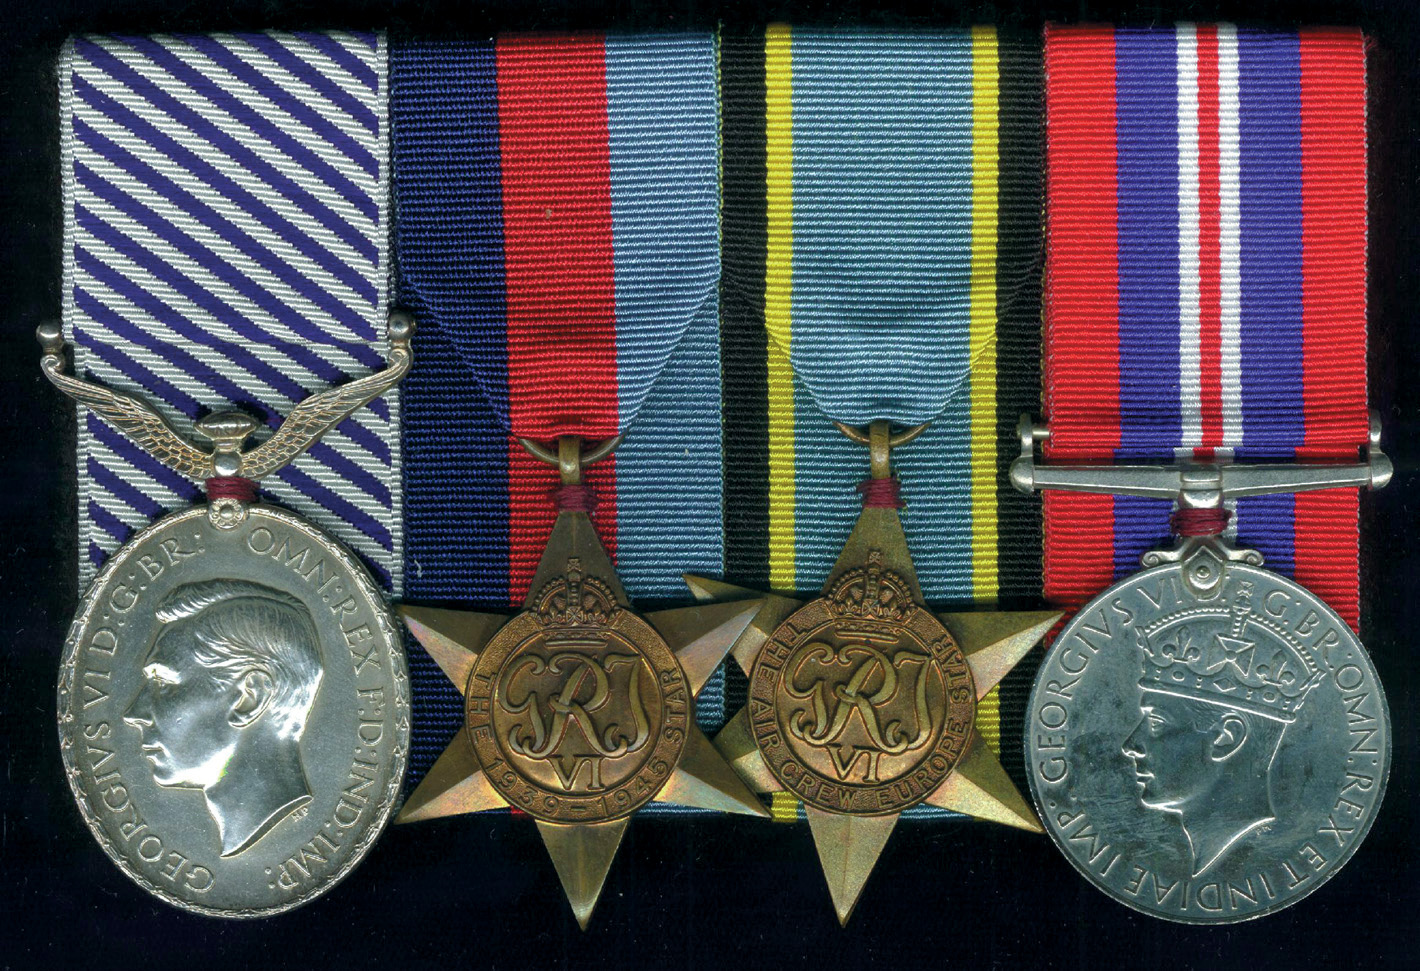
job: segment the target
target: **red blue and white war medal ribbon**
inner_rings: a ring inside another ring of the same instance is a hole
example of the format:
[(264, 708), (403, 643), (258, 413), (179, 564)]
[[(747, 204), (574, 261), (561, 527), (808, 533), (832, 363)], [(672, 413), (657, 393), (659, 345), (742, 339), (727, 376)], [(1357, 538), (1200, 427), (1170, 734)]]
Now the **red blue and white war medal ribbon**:
[[(1168, 29), (1049, 27), (1046, 37), (1047, 198), (1046, 401), (1051, 433), (1047, 454), (1054, 462), (1167, 462), (1176, 458), (1293, 461), (1352, 461), (1367, 441), (1366, 334), (1366, 75), (1363, 37), (1351, 29), (1280, 32), (1188, 24)], [(1270, 567), (1313, 590), (1355, 627), (1359, 620), (1356, 492), (1341, 489), (1241, 499), (1232, 525), (1239, 545), (1260, 550)], [(1076, 607), (1137, 566), (1140, 554), (1169, 540), (1170, 502), (1150, 499), (1053, 493), (1046, 496), (1046, 596)]]

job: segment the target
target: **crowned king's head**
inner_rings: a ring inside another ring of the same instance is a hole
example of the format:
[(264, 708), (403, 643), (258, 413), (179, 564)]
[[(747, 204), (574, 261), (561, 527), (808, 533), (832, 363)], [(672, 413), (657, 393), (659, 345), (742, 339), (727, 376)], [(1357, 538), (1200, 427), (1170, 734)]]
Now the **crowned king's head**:
[(1251, 612), (1251, 584), (1243, 584), (1227, 608), (1202, 612), (1190, 611), (1166, 617), (1146, 627), (1135, 628), (1143, 666), (1139, 688), (1258, 714), (1288, 724), (1295, 720), (1310, 693), (1324, 677), (1313, 662), (1282, 630)]

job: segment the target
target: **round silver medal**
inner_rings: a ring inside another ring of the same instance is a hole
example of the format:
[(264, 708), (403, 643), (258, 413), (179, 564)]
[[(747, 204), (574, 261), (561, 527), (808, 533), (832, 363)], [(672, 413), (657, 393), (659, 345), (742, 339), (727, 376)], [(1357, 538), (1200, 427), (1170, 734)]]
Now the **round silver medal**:
[(86, 593), (65, 645), (58, 690), (59, 727), (66, 773), (87, 824), (110, 857), (141, 887), (179, 908), (214, 916), (257, 917), (291, 909), (329, 890), (360, 861), (383, 829), (396, 803), (408, 750), (409, 694), (403, 650), (383, 597), (362, 565), (335, 541), (296, 515), (274, 507), (223, 500), (167, 516), (138, 534), (108, 561)]
[(1315, 596), (1288, 579), (1261, 568), (1258, 553), (1232, 550), (1216, 539), (1187, 540), (1180, 551), (1148, 554), (1144, 570), (1109, 589), (1074, 616), (1047, 653), (1030, 697), (1025, 745), (1031, 788), (1040, 817), (1062, 852), (1089, 881), (1131, 908), (1167, 919), (1191, 923), (1228, 923), (1257, 917), (1290, 905), (1320, 886), (1347, 862), (1365, 836), (1383, 799), (1392, 745), (1387, 704), (1370, 659), (1348, 625)]

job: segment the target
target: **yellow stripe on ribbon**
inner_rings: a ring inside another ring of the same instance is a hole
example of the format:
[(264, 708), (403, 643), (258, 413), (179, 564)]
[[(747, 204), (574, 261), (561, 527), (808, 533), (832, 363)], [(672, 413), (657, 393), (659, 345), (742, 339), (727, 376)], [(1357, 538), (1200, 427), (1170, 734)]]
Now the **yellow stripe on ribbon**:
[(775, 822), (796, 822), (799, 817), (799, 800), (790, 792), (783, 791), (772, 793), (770, 808), (771, 819)]
[[(972, 531), (973, 599), (982, 604), (994, 603), (999, 595), (998, 547), (996, 366), (999, 137), (999, 61), (997, 33), (992, 27), (972, 29), (972, 242), (968, 340), (970, 361), (970, 484)], [(795, 558), (795, 403), (791, 359), (793, 259), (793, 66), (791, 28), (779, 23), (765, 29), (766, 132), (766, 203), (767, 243), (764, 301), (767, 342), (769, 467), (769, 563), (771, 587), (785, 592), (799, 589)], [(993, 749), (1000, 752), (999, 694), (994, 690), (978, 703), (975, 726)], [(798, 819), (798, 801), (791, 793), (775, 793), (770, 813), (777, 822)]]
[(790, 361), (793, 245), (792, 78), (791, 32), (788, 25), (776, 24), (766, 28), (766, 171), (767, 250), (765, 289), (765, 322), (768, 335), (767, 369), (768, 375), (769, 501), (769, 566), (771, 587), (782, 591), (796, 590), (795, 543), (795, 417), (792, 370)]
[[(973, 138), (972, 235), (969, 334), (973, 596), (978, 603), (994, 603), (998, 596), (998, 560), (996, 356), (996, 272), (998, 226), (999, 62), (996, 30), (988, 26), (973, 29)], [(994, 689), (977, 705), (976, 726), (995, 752), (1000, 750), (999, 696)]]

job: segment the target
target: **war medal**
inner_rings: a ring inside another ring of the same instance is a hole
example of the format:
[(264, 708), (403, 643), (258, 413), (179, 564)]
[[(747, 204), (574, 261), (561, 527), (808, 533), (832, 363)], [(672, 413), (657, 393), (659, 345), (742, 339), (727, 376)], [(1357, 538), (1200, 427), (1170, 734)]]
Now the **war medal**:
[(1077, 871), (1114, 899), (1146, 914), (1188, 923), (1229, 923), (1273, 913), (1315, 890), (1351, 859), (1372, 823), (1385, 789), (1392, 740), (1384, 693), (1358, 637), (1358, 487), (1380, 488), (1392, 477), (1366, 389), (1366, 107), (1364, 38), (1355, 30), (1285, 32), (1185, 23), (1164, 29), (1050, 27), (1046, 39), (1049, 158), (1046, 355), (1047, 429), (1023, 419), (1011, 479), (1021, 491), (1045, 490), (1046, 597), (1078, 611), (1050, 647), (1032, 688), (1025, 741), (1032, 794), (1048, 832)]
[(183, 435), (142, 398), (77, 379), (65, 372), (64, 343), (57, 325), (41, 326), (42, 369), (54, 385), (107, 420), (160, 462), (183, 475), (206, 482), (207, 505), (169, 514), (136, 534), (104, 564), (85, 594), (65, 645), (58, 687), (59, 731), (67, 777), (88, 827), (113, 861), (142, 888), (176, 907), (212, 916), (255, 917), (286, 911), (328, 890), (363, 858), (390, 818), (403, 776), (409, 733), (409, 696), (403, 648), (384, 598), (368, 571), (346, 548), (300, 516), (257, 500), (256, 481), (278, 470), (359, 407), (393, 387), (409, 368), (412, 320), (396, 313), (389, 321), (390, 352), (386, 369), (304, 399), (269, 438), (252, 448), (244, 446), (260, 422), (241, 412), (217, 412), (195, 422), (195, 440)]
[(1078, 611), (1047, 652), (1030, 698), (1026, 750), (1033, 796), (1049, 833), (1086, 878), (1131, 907), (1169, 919), (1202, 924), (1253, 918), (1293, 903), (1342, 867), (1364, 837), (1382, 799), (1390, 760), (1390, 724), (1385, 698), (1373, 665), (1350, 626), (1319, 598), (1292, 580), (1266, 569), (1260, 552), (1236, 547), (1224, 537), (1225, 500), (1349, 486), (1383, 487), (1392, 475), (1376, 429), (1365, 462), (1355, 465), (1229, 465), (1074, 467), (1035, 464), (1032, 449), (1047, 433), (1023, 424), (1023, 455), (1012, 475), (1019, 487), (1178, 499), (1180, 544), (1143, 555), (1143, 570), (1108, 588)]

